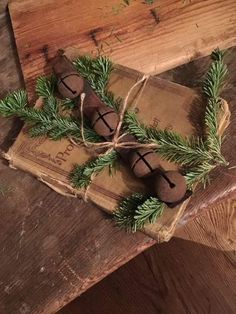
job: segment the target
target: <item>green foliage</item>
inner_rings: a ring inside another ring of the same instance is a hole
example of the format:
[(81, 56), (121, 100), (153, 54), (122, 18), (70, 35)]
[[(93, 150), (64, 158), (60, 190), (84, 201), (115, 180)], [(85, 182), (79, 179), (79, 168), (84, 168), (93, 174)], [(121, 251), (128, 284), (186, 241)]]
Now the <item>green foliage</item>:
[(144, 224), (148, 222), (150, 223), (154, 223), (158, 217), (160, 217), (163, 213), (163, 209), (164, 211), (165, 204), (156, 198), (154, 197), (150, 197), (142, 204), (137, 207), (134, 218), (136, 221), (137, 228), (139, 229), (143, 228)]
[(110, 152), (99, 156), (94, 160), (88, 162), (82, 165), (76, 165), (73, 170), (70, 177), (72, 183), (75, 188), (85, 188), (91, 183), (92, 177), (96, 175), (101, 172), (104, 168), (109, 167), (110, 173), (112, 172), (112, 171), (115, 167), (118, 156), (117, 152), (113, 150), (113, 151)]
[(56, 77), (53, 75), (49, 76), (51, 77), (42, 76), (38, 77), (36, 81), (36, 86), (35, 91), (36, 89), (36, 94), (40, 97), (46, 98), (53, 95), (55, 91), (56, 85)]
[(111, 61), (106, 57), (100, 56), (94, 59), (89, 56), (81, 56), (74, 60), (74, 64), (76, 68), (80, 75), (84, 77), (89, 83), (92, 88), (105, 104), (114, 109), (118, 110), (121, 102), (121, 98), (115, 98), (113, 93), (109, 92), (107, 88), (108, 83), (111, 73), (113, 69), (113, 65)]
[(220, 95), (225, 85), (225, 81), (228, 74), (228, 68), (224, 62), (224, 58), (225, 52), (215, 49), (212, 54), (211, 57), (213, 61), (203, 83), (203, 91), (207, 99), (207, 103), (205, 116), (206, 138), (206, 144), (209, 150), (211, 150), (213, 154), (219, 163), (226, 164), (224, 157), (220, 154), (222, 141), (221, 136), (219, 136), (217, 132), (218, 128), (218, 118), (221, 107), (221, 100)]
[(138, 206), (143, 204), (146, 199), (146, 198), (143, 194), (139, 193), (136, 193), (122, 200), (120, 204), (118, 209), (114, 212), (114, 216), (113, 216), (116, 223), (120, 228), (124, 228), (128, 231), (136, 232), (137, 228), (136, 227), (134, 216)]
[(171, 162), (174, 162), (182, 166), (186, 165), (190, 166), (198, 164), (202, 161), (211, 158), (211, 154), (207, 151), (203, 142), (200, 138), (194, 137), (189, 138), (183, 137), (173, 131), (161, 130), (157, 132), (156, 139), (156, 143), (160, 146), (155, 150), (159, 154), (165, 159)]
[(5, 117), (10, 117), (16, 115), (17, 112), (19, 111), (23, 111), (26, 107), (28, 103), (27, 99), (27, 95), (25, 91), (23, 90), (18, 90), (20, 91), (16, 91), (6, 96), (5, 99), (0, 100), (0, 114)]
[(216, 49), (212, 52), (211, 57), (212, 61), (213, 61), (206, 75), (205, 79), (203, 83), (203, 90), (205, 94), (209, 99), (214, 98), (212, 99), (217, 99), (220, 95), (225, 84), (225, 81), (228, 71), (226, 64), (224, 62), (224, 57), (225, 53), (224, 52), (219, 50), (220, 49)]
[[(30, 136), (39, 136), (46, 135), (53, 140), (57, 140), (63, 137), (72, 137), (79, 141), (81, 140), (81, 126), (79, 121), (71, 117), (66, 117), (59, 114), (58, 103), (57, 99), (53, 96), (45, 97), (43, 108), (39, 109), (33, 108), (28, 106), (26, 91), (16, 91), (9, 95), (4, 99), (0, 101), (0, 114), (7, 117), (16, 116), (20, 118), (31, 125), (31, 128), (29, 132)], [(101, 139), (92, 129), (85, 125), (84, 130), (85, 140), (93, 142), (97, 142), (101, 140)]]
[(76, 99), (72, 99), (66, 98), (62, 100), (61, 99), (61, 103), (63, 110), (70, 110), (70, 111), (76, 108), (77, 105), (78, 107), (78, 100)]
[(163, 202), (159, 201), (157, 198), (144, 196), (144, 195), (140, 193), (136, 193), (126, 198), (121, 202), (119, 207), (114, 213), (114, 217), (115, 221), (118, 226), (127, 230), (128, 231), (135, 232), (143, 228), (146, 223), (151, 223), (155, 222), (157, 218), (161, 216), (163, 212), (165, 206)]
[(188, 188), (192, 188), (195, 183), (198, 182), (203, 184), (204, 188), (205, 188), (208, 183), (210, 182), (209, 175), (210, 171), (214, 169), (217, 166), (206, 161), (188, 169), (186, 172), (185, 177)]
[(205, 146), (203, 142), (200, 138), (186, 138), (181, 136), (175, 132), (166, 130), (158, 130), (154, 128), (147, 127), (142, 123), (139, 122), (134, 112), (127, 112), (125, 118), (124, 123), (126, 130), (137, 138), (139, 142), (156, 144), (156, 152), (169, 161), (177, 163), (181, 165), (193, 165), (205, 160), (211, 157)]
[(135, 112), (133, 111), (127, 111), (124, 117), (123, 124), (124, 127), (127, 132), (135, 136), (139, 142), (144, 143), (148, 143), (149, 139), (148, 133), (149, 129), (149, 128), (144, 125), (146, 124), (144, 124), (139, 121), (138, 120)]

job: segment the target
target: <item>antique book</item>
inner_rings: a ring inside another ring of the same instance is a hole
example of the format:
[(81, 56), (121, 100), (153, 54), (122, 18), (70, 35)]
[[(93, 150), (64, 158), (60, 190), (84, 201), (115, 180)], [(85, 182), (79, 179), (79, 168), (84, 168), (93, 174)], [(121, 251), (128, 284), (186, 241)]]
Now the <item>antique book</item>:
[[(144, 182), (134, 176), (128, 166), (121, 162), (115, 174), (111, 177), (107, 170), (102, 171), (99, 175), (95, 177), (92, 183), (86, 191), (75, 189), (70, 185), (69, 175), (75, 164), (81, 164), (91, 158), (91, 151), (84, 148), (82, 144), (79, 146), (67, 139), (63, 139), (59, 141), (52, 141), (45, 137), (35, 138), (29, 138), (27, 131), (27, 126), (25, 126), (20, 133), (13, 145), (5, 155), (9, 162), (11, 167), (15, 168), (19, 168), (30, 173), (49, 186), (57, 192), (66, 196), (77, 197), (83, 197), (86, 201), (90, 201), (96, 204), (102, 209), (110, 213), (115, 210), (121, 200), (135, 192), (142, 191), (148, 191), (148, 186), (145, 186)], [(149, 77), (145, 85), (141, 84), (134, 89), (129, 99), (129, 106), (135, 105), (138, 117), (143, 122), (148, 125), (163, 129), (169, 129), (174, 130), (185, 136), (189, 136), (200, 132), (196, 128), (196, 120), (191, 118), (196, 116), (196, 106), (201, 106), (197, 95), (192, 89), (155, 77)], [(144, 232), (160, 242), (169, 240), (173, 233), (179, 220), (185, 209), (189, 200), (189, 199), (172, 209), (167, 207), (161, 217), (153, 224), (147, 224), (144, 229)], [(121, 66), (116, 66), (112, 73), (109, 84), (109, 89), (118, 97), (125, 98), (128, 92), (135, 82), (139, 80), (144, 74)], [(167, 170), (172, 170), (177, 169), (176, 165), (163, 160), (160, 165)], [(35, 104), (40, 106), (40, 100)]]

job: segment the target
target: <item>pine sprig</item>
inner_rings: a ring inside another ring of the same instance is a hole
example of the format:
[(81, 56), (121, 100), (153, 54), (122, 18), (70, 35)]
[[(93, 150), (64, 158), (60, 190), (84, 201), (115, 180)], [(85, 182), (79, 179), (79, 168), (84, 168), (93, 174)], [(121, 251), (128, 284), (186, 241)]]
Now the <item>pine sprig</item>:
[(219, 97), (223, 89), (225, 84), (225, 80), (228, 73), (227, 65), (224, 62), (224, 57), (225, 53), (217, 49), (212, 52), (211, 57), (212, 61), (213, 61), (206, 75), (205, 79), (203, 83), (203, 90), (206, 96), (211, 99), (211, 98), (215, 99)]
[(154, 197), (150, 197), (142, 204), (137, 207), (134, 218), (138, 229), (142, 229), (144, 225), (148, 222), (149, 223), (154, 223), (158, 217), (162, 215), (164, 210), (165, 204), (156, 198)]
[(139, 142), (144, 143), (148, 143), (149, 139), (148, 133), (148, 127), (147, 127), (137, 119), (137, 116), (135, 112), (133, 111), (127, 111), (124, 117), (123, 124), (124, 127), (127, 132), (135, 136)]
[(27, 95), (25, 91), (23, 90), (18, 90), (20, 91), (16, 91), (6, 96), (5, 99), (0, 100), (0, 114), (5, 117), (10, 117), (16, 115), (18, 111), (22, 111), (26, 108), (28, 104)]
[(76, 165), (73, 170), (71, 174), (70, 179), (72, 183), (75, 188), (86, 188), (91, 182), (93, 177), (100, 173), (104, 168), (109, 167), (110, 174), (111, 173), (113, 169), (114, 170), (118, 156), (117, 152), (113, 150), (113, 151), (110, 152), (103, 155), (98, 156), (95, 160), (90, 161), (82, 165)]
[(159, 147), (155, 150), (159, 154), (165, 159), (171, 162), (174, 162), (182, 166), (186, 165), (190, 166), (195, 165), (199, 163), (209, 159), (212, 157), (208, 151), (207, 151), (203, 142), (200, 138), (194, 137), (187, 138), (183, 137), (176, 133), (172, 131), (163, 130), (159, 130), (156, 135), (155, 140)]
[[(58, 105), (57, 101), (54, 96), (50, 96), (45, 99), (44, 103), (44, 107), (40, 109), (33, 108), (28, 106), (27, 97), (26, 92), (21, 90), (12, 93), (2, 100), (0, 100), (0, 114), (6, 117), (15, 116), (19, 117), (24, 121), (30, 124), (31, 128), (29, 132), (31, 136), (47, 135), (50, 139), (57, 140), (63, 137), (72, 137), (81, 142), (81, 126), (79, 121), (73, 118), (63, 116), (58, 113)], [(84, 135), (86, 140), (92, 142), (96, 142), (101, 141), (101, 137), (97, 135), (95, 131), (85, 125), (84, 128)]]
[(119, 208), (115, 211), (113, 216), (116, 223), (118, 227), (123, 228), (127, 231), (136, 232), (137, 228), (137, 226), (134, 217), (138, 206), (143, 204), (147, 198), (147, 197), (140, 193), (134, 193), (134, 194), (126, 198), (120, 203)]
[(51, 77), (42, 76), (38, 77), (36, 81), (36, 85), (35, 90), (38, 97), (41, 97), (46, 98), (53, 95), (55, 91), (56, 87), (56, 77), (53, 75), (49, 76)]
[(147, 197), (140, 193), (136, 193), (128, 197), (122, 201), (118, 209), (114, 213), (114, 218), (116, 223), (119, 227), (124, 228), (128, 231), (135, 232), (142, 229), (146, 223), (154, 223), (158, 217), (162, 215), (164, 210), (165, 204), (154, 197)]
[(102, 56), (95, 58), (94, 59), (89, 56), (81, 56), (76, 59), (73, 62), (77, 70), (80, 74), (82, 76), (87, 79), (93, 89), (99, 91), (103, 91), (107, 86), (110, 76), (111, 73), (113, 69), (113, 65), (111, 61), (107, 58)]
[(121, 102), (121, 98), (115, 98), (113, 93), (109, 92), (107, 87), (111, 73), (113, 69), (113, 65), (111, 61), (106, 57), (100, 56), (94, 59), (89, 56), (81, 56), (73, 61), (76, 68), (80, 75), (84, 77), (89, 83), (92, 88), (105, 104), (114, 109), (118, 110)]
[(136, 137), (139, 142), (157, 144), (156, 152), (168, 161), (177, 163), (180, 165), (193, 165), (205, 160), (211, 158), (211, 156), (207, 150), (202, 140), (198, 137), (186, 138), (181, 136), (175, 132), (166, 130), (158, 130), (154, 128), (145, 126), (143, 123), (139, 122), (134, 112), (127, 112), (125, 117), (124, 124), (128, 132)]
[(204, 189), (206, 186), (210, 181), (209, 174), (216, 166), (215, 164), (207, 163), (209, 162), (205, 162), (193, 167), (192, 167), (186, 171), (185, 177), (187, 185), (189, 189), (193, 188), (193, 187), (196, 182), (196, 181), (203, 184)]
[(68, 110), (71, 111), (76, 108), (77, 105), (78, 107), (78, 100), (74, 99), (64, 98), (66, 99), (61, 100), (62, 109), (66, 111)]
[(221, 153), (221, 146), (222, 142), (221, 137), (218, 133), (218, 120), (219, 114), (221, 107), (221, 101), (220, 95), (225, 85), (225, 81), (228, 74), (228, 69), (224, 61), (225, 52), (215, 49), (212, 54), (211, 57), (213, 61), (203, 83), (203, 92), (207, 99), (207, 103), (205, 116), (206, 140), (206, 144), (212, 152), (219, 163), (227, 164), (224, 158)]

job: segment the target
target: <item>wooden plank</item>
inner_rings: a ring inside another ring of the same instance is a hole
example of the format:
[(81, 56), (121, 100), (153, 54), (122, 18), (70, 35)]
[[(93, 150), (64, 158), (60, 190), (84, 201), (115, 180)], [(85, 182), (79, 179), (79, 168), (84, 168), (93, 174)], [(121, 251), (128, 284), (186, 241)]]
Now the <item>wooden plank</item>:
[[(19, 313), (53, 313), (105, 276), (151, 245), (156, 242), (140, 233), (135, 235), (129, 235), (114, 228), (113, 224), (108, 216), (95, 206), (73, 199), (60, 196), (31, 176), (23, 172), (10, 169), (4, 160), (0, 158), (0, 186), (6, 188), (6, 195), (0, 194), (0, 248), (1, 252), (0, 261), (0, 313), (8, 314)], [(6, 14), (0, 12), (0, 40), (1, 44), (0, 63), (1, 70), (0, 75), (0, 97), (4, 96), (10, 90), (23, 87), (17, 62), (9, 20)], [(19, 120), (0, 118), (0, 151), (7, 151), (22, 126)]]
[(219, 204), (215, 205), (210, 208), (200, 216), (195, 219), (187, 224), (183, 227), (176, 230), (175, 237), (190, 241), (193, 241), (203, 245), (223, 251), (229, 258), (233, 257), (236, 247), (236, 199), (235, 194), (232, 199), (228, 199)]
[[(108, 217), (101, 210), (90, 204), (78, 203), (78, 200), (64, 198), (53, 192), (48, 188), (30, 176), (22, 172), (9, 169), (7, 164), (1, 159), (0, 166), (0, 182), (11, 188), (11, 192), (0, 199), (0, 246), (1, 250), (0, 263), (0, 312), (8, 314), (17, 313), (47, 313), (54, 312), (133, 257), (155, 243), (140, 233), (133, 235), (129, 235), (114, 228)], [(9, 22), (5, 14), (0, 15), (0, 40), (1, 44), (0, 65), (1, 69), (0, 76), (1, 88), (0, 97), (4, 96), (9, 91), (24, 85), (19, 82), (20, 75), (17, 71), (17, 65)], [(235, 170), (221, 169), (216, 171), (212, 184), (204, 191), (199, 189), (187, 213), (196, 215), (195, 208), (202, 208), (218, 198), (228, 196), (230, 192), (235, 191)], [(224, 152), (232, 167), (236, 164), (235, 156), (236, 142), (232, 140), (236, 130), (235, 115), (235, 98), (236, 66), (235, 62), (236, 50), (229, 57), (229, 65), (231, 72), (231, 80), (225, 98), (232, 102), (232, 121), (224, 147)], [(193, 86), (206, 70), (207, 60), (202, 60), (162, 75), (181, 84)], [(0, 118), (0, 148), (5, 151), (9, 148), (21, 125), (17, 120)]]
[(217, 46), (225, 48), (236, 44), (236, 0), (208, 0), (200, 1), (164, 0), (154, 1), (153, 5), (148, 5), (143, 0), (130, 1), (130, 5), (125, 5), (125, 1), (119, 0), (90, 0), (84, 1), (70, 0), (43, 0), (39, 1), (29, 0), (20, 1), (12, 0), (9, 7), (14, 32), (19, 56), (26, 85), (29, 91), (33, 91), (33, 82), (36, 76), (47, 70), (46, 59), (52, 57), (57, 49), (66, 48), (70, 46), (79, 48), (83, 52), (95, 54), (102, 53), (111, 57), (114, 62), (148, 73), (159, 73), (210, 53)]
[(95, 286), (62, 310), (57, 314), (91, 314), (111, 314), (120, 314), (124, 313), (135, 314), (144, 314), (169, 313), (173, 314), (188, 313), (195, 314), (199, 313), (203, 314), (212, 313), (219, 314), (223, 313), (232, 314), (236, 313), (236, 298), (235, 294), (236, 284), (236, 273), (235, 269), (236, 261), (235, 253), (236, 241), (236, 227), (235, 223), (236, 215), (236, 200), (232, 199), (216, 206), (178, 231), (178, 238), (173, 239), (168, 243), (155, 246), (143, 253)]
[(4, 196), (0, 195), (1, 209), (1, 216), (0, 227), (1, 231), (0, 246), (2, 254), (0, 260), (1, 264), (0, 277), (1, 284), (0, 297), (0, 313), (16, 313), (22, 308), (27, 308), (29, 313), (53, 313), (88, 288), (127, 261), (155, 242), (141, 233), (134, 235), (128, 235), (114, 228), (111, 219), (106, 216), (96, 207), (77, 200), (60, 196), (33, 178), (22, 172), (13, 170), (1, 164), (1, 184), (11, 189)]

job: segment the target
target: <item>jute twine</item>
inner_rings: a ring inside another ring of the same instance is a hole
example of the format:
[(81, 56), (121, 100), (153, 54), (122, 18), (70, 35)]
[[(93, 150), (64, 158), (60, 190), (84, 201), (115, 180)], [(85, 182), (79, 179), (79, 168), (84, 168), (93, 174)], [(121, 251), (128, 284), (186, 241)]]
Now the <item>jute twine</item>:
[(119, 116), (119, 121), (115, 132), (113, 136), (110, 141), (107, 141), (96, 143), (88, 141), (85, 137), (84, 126), (84, 102), (86, 95), (85, 93), (82, 93), (80, 97), (81, 101), (80, 111), (81, 119), (81, 134), (82, 142), (85, 147), (99, 149), (107, 148), (106, 154), (114, 149), (121, 148), (133, 149), (145, 147), (148, 148), (155, 148), (159, 146), (155, 143), (151, 144), (144, 144), (136, 142), (122, 142), (122, 138), (127, 134), (125, 133), (121, 134), (121, 130), (124, 118), (125, 113), (127, 109), (129, 99), (132, 92), (139, 84), (143, 83), (143, 85), (136, 101), (129, 109), (135, 109), (137, 105), (138, 101), (142, 95), (150, 75), (143, 75), (141, 79), (140, 79), (135, 83), (132, 86), (129, 90), (124, 100), (120, 109)]

